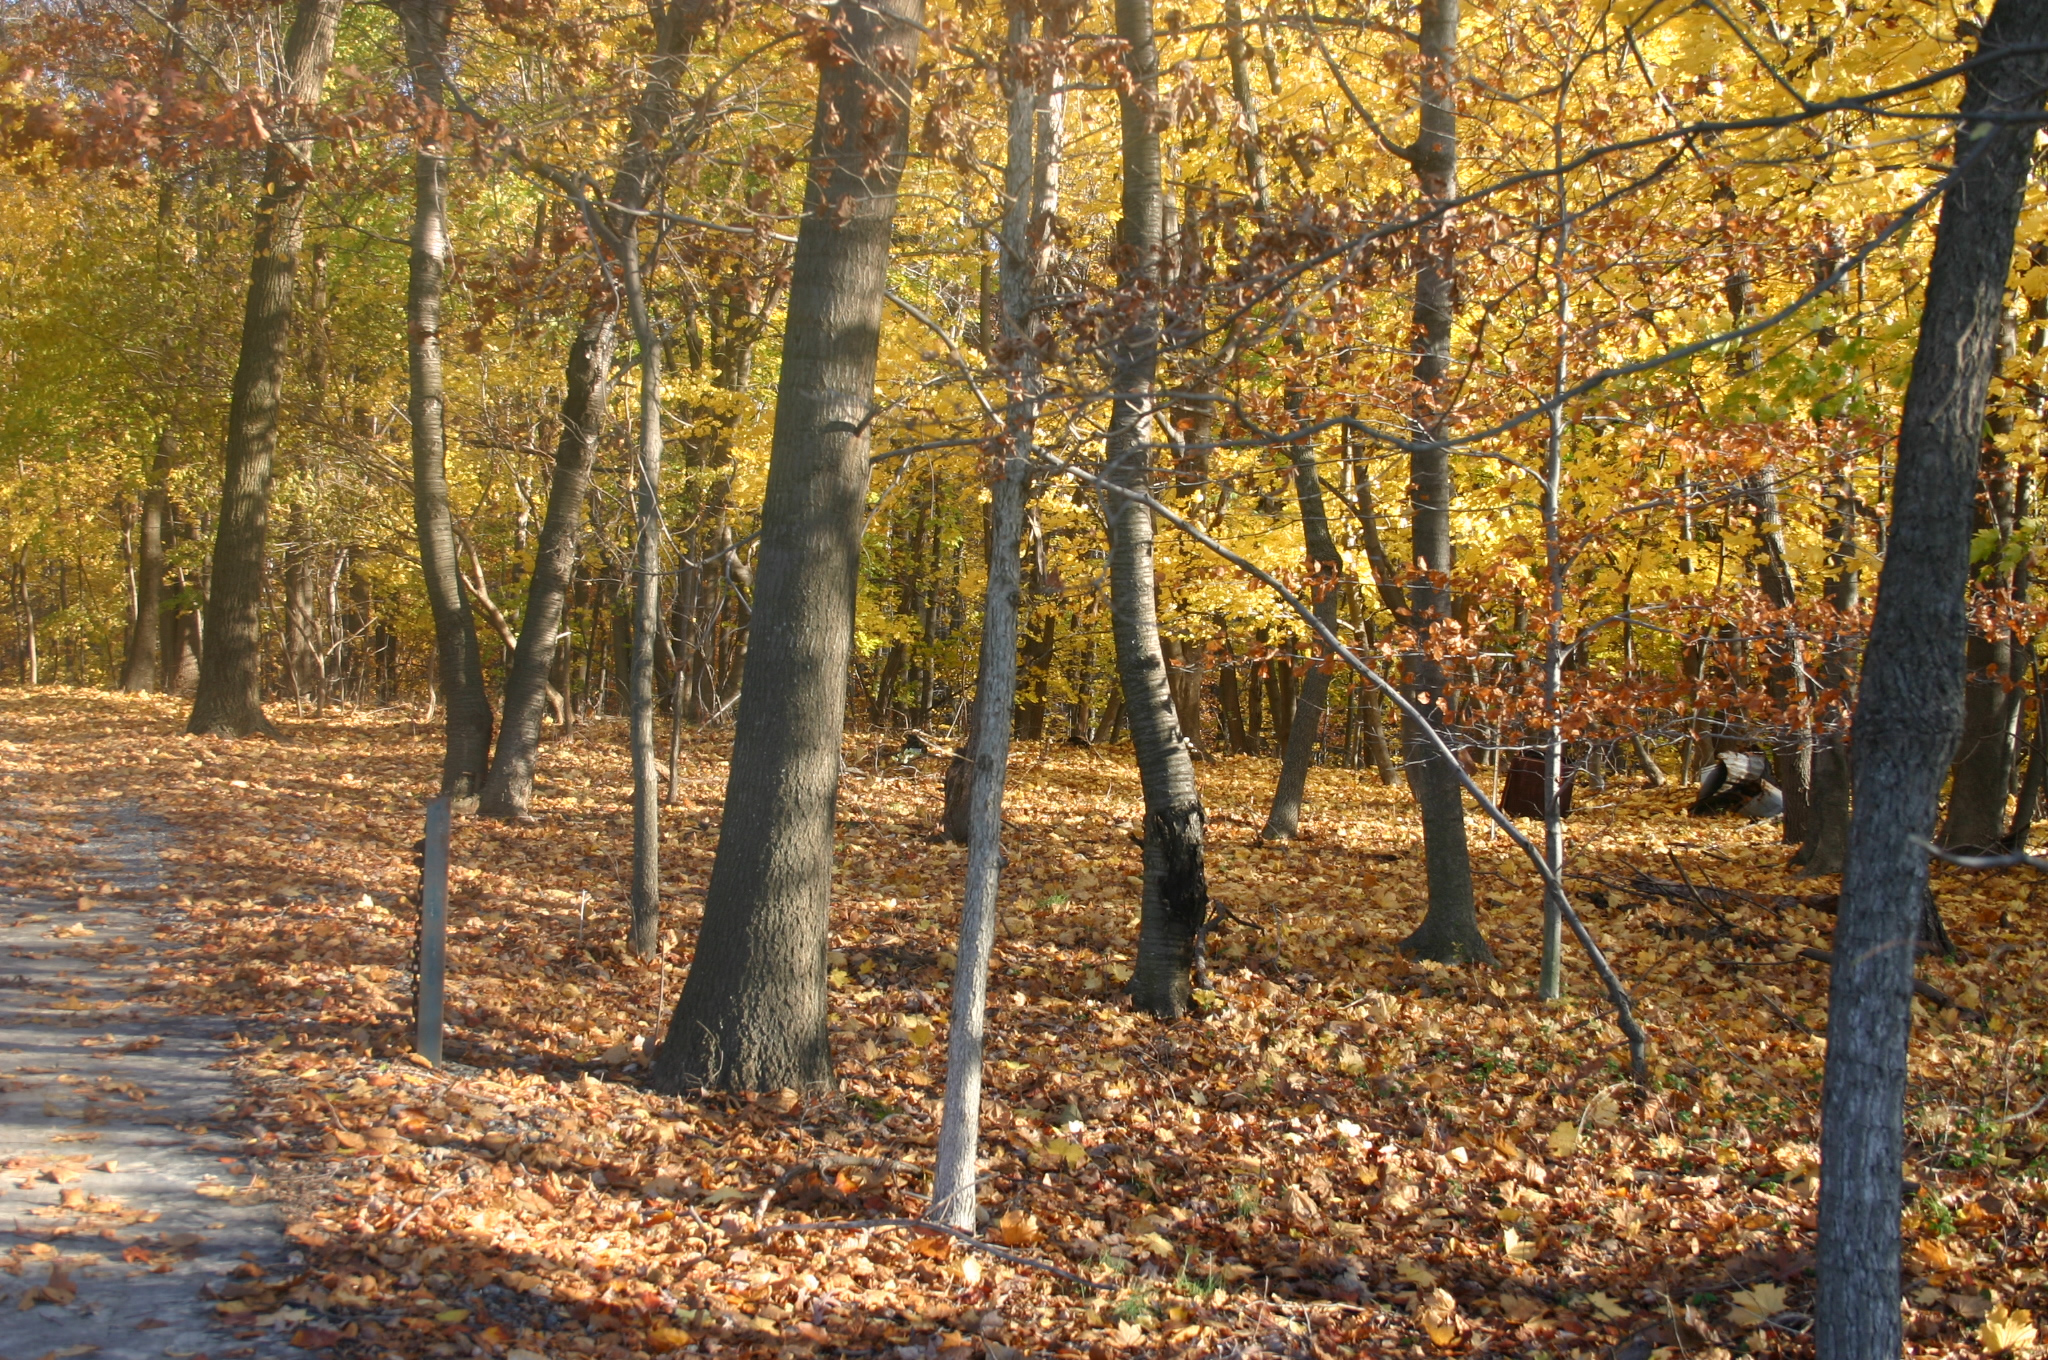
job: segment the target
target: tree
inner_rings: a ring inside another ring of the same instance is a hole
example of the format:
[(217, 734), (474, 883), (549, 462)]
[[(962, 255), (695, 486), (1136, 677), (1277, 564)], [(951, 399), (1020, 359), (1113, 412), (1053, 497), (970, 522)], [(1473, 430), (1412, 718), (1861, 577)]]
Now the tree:
[(441, 343), (442, 296), (450, 253), (447, 225), (449, 119), (442, 90), (451, 12), (450, 0), (403, 0), (399, 9), (415, 111), (414, 206), (407, 299), (408, 414), (412, 460), (414, 516), (423, 576), (433, 615), (438, 675), (446, 713), (446, 740), (439, 792), (462, 808), (473, 807), (481, 791), (490, 756), (493, 715), (485, 689), (474, 618), (461, 572), (450, 504), (446, 460), (446, 406)]
[(1988, 389), (2002, 323), (2004, 292), (2048, 74), (2048, 0), (1999, 0), (1982, 32), (1979, 63), (1967, 74), (1950, 178), (1940, 212), (1916, 349), (1901, 418), (1891, 527), (1864, 664), (1854, 728), (1854, 805), (1835, 936), (1822, 1109), (1819, 1274), (1816, 1338), (1819, 1360), (1859, 1360), (1900, 1354), (1900, 1173), (1913, 973), (1940, 787), (1961, 730), (1972, 512)]
[(314, 136), (308, 113), (321, 97), (335, 43), (342, 0), (298, 0), (285, 45), (276, 94), (284, 112), (265, 150), (264, 185), (258, 207), (239, 352), (229, 412), (224, 474), (203, 628), (205, 642), (188, 730), (197, 735), (245, 736), (273, 731), (261, 707), (260, 615), (272, 473), (298, 258), (303, 239)]
[[(1144, 794), (1144, 868), (1138, 949), (1129, 991), (1134, 1007), (1166, 1019), (1180, 1016), (1190, 1004), (1192, 970), (1209, 906), (1204, 858), (1205, 816), (1194, 778), (1193, 763), (1173, 701), (1158, 625), (1153, 514), (1147, 503), (1132, 497), (1110, 496), (1103, 508), (1109, 528), (1112, 625), (1119, 679)], [(1113, 343), (1109, 357), (1114, 396), (1105, 451), (1105, 475), (1113, 484), (1136, 491), (1149, 490), (1151, 453), (1148, 431), (1153, 416), (1161, 331), (1157, 292), (1164, 237), (1160, 144), (1159, 71), (1150, 0), (1116, 0), (1116, 33), (1124, 43), (1125, 80), (1119, 91), (1122, 191), (1117, 253), (1120, 285), (1131, 301), (1131, 322)]]
[(835, 797), (869, 466), (869, 435), (893, 222), (908, 140), (910, 93), (924, 13), (922, 0), (877, 0), (873, 5), (839, 6), (808, 34), (820, 79), (802, 218), (793, 262), (749, 640), (718, 846), (694, 957), (651, 1077), (659, 1089), (822, 1089), (832, 1083), (826, 1021), (826, 960)]
[[(1440, 727), (1448, 724), (1447, 670), (1431, 650), (1432, 629), (1451, 614), (1448, 578), (1454, 564), (1450, 517), (1454, 486), (1445, 407), (1456, 297), (1455, 234), (1433, 216), (1418, 228), (1413, 317), (1416, 439), (1409, 456), (1413, 563), (1404, 591), (1415, 644), (1407, 659), (1408, 682), (1419, 711)], [(1421, 814), (1428, 881), (1426, 916), (1402, 946), (1420, 957), (1446, 962), (1494, 962), (1494, 957), (1478, 928), (1461, 792), (1456, 773), (1409, 721), (1403, 762)], [(1402, 154), (1413, 169), (1426, 212), (1445, 212), (1458, 193), (1457, 54), (1460, 0), (1422, 0), (1418, 35), (1420, 135)]]
[(135, 615), (120, 687), (130, 693), (150, 693), (158, 688), (165, 565), (165, 523), (168, 506), (168, 477), (176, 451), (176, 436), (166, 427), (156, 441), (141, 508), (137, 547)]
[[(560, 631), (582, 544), (584, 507), (610, 393), (612, 362), (619, 334), (615, 302), (589, 303), (566, 360), (560, 420), (546, 511), (513, 659), (507, 674), (503, 724), (478, 806), (488, 816), (518, 819), (527, 816)], [(645, 84), (631, 112), (609, 195), (600, 209), (606, 233), (614, 239), (641, 231), (643, 212), (656, 193), (665, 164), (661, 149), (675, 115), (682, 67), (696, 41), (717, 12), (716, 0), (679, 0), (662, 10)]]

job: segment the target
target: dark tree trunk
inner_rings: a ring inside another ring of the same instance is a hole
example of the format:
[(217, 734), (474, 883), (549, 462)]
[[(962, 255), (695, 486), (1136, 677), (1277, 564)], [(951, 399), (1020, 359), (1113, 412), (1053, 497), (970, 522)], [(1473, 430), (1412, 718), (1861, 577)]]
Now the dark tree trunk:
[(188, 731), (200, 735), (245, 736), (275, 732), (261, 709), (261, 598), (277, 423), (293, 309), (295, 275), (302, 242), (313, 137), (303, 112), (319, 102), (334, 47), (342, 0), (299, 0), (286, 42), (279, 95), (288, 112), (266, 152), (264, 193), (258, 205), (240, 346), (229, 411), (224, 476), (204, 620), (205, 640)]
[[(1405, 590), (1411, 626), (1425, 640), (1434, 621), (1449, 614), (1448, 574), (1454, 565), (1449, 512), (1454, 492), (1449, 449), (1440, 443), (1447, 415), (1439, 406), (1440, 388), (1448, 377), (1455, 294), (1454, 235), (1433, 223), (1420, 228), (1413, 325), (1419, 398), (1414, 420), (1422, 437), (1410, 457), (1414, 573)], [(1495, 962), (1477, 921), (1461, 790), (1454, 772), (1420, 731), (1410, 731), (1404, 719), (1404, 759), (1423, 823), (1429, 901), (1424, 920), (1401, 945), (1406, 952), (1441, 962)], [(1456, 196), (1458, 147), (1454, 89), (1460, 0), (1423, 0), (1419, 36), (1420, 135), (1409, 156), (1426, 204), (1446, 204)], [(1444, 670), (1423, 645), (1406, 658), (1412, 695), (1432, 724), (1445, 725)]]
[[(480, 804), (480, 812), (493, 817), (518, 818), (527, 816), (558, 641), (567, 611), (568, 592), (576, 575), (587, 494), (609, 394), (609, 375), (617, 340), (617, 311), (607, 305), (592, 313), (582, 326), (571, 349), (548, 501), (516, 648), (506, 682), (503, 724)], [(566, 669), (555, 687), (565, 692), (571, 680)]]
[[(1139, 940), (1130, 993), (1135, 1008), (1163, 1018), (1177, 1017), (1190, 1005), (1192, 969), (1208, 908), (1204, 855), (1205, 818), (1172, 696), (1158, 629), (1154, 551), (1155, 523), (1148, 505), (1111, 492), (1104, 506), (1109, 525), (1112, 622), (1119, 677), (1145, 800), (1144, 871)], [(1159, 319), (1153, 294), (1164, 242), (1159, 133), (1157, 125), (1158, 65), (1150, 0), (1115, 0), (1116, 32), (1124, 42), (1127, 77), (1119, 97), (1123, 173), (1119, 257), (1121, 281), (1127, 293), (1143, 299), (1131, 325), (1115, 342), (1113, 364), (1114, 398), (1106, 447), (1106, 476), (1120, 487), (1149, 490), (1148, 432), (1158, 365)]]
[(1965, 853), (1996, 853), (2007, 828), (2005, 810), (2012, 779), (2019, 703), (2025, 692), (2010, 679), (2014, 648), (2010, 631), (1999, 621), (1999, 636), (1987, 637), (1974, 630), (1966, 645), (1963, 721), (1941, 841), (1946, 848)]
[[(1304, 791), (1333, 674), (1321, 665), (1311, 666), (1301, 684), (1269, 816), (1261, 834), (1265, 840), (1289, 840), (1298, 833)], [(1310, 442), (1302, 441), (1295, 448), (1293, 474), (1306, 548), (1314, 574), (1315, 614), (1325, 625), (1336, 626), (1344, 564), (1328, 525), (1316, 455)]]
[(165, 532), (168, 501), (168, 475), (177, 448), (174, 434), (167, 428), (158, 437), (141, 506), (137, 558), (136, 615), (121, 679), (121, 689), (135, 694), (157, 690), (165, 568)]
[(894, 214), (907, 143), (910, 91), (923, 16), (923, 0), (879, 0), (833, 11), (833, 42), (822, 63), (804, 212), (794, 259), (755, 585), (752, 623), (719, 842), (694, 958), (651, 1078), (658, 1089), (824, 1089), (832, 1083), (827, 1031), (827, 947), (835, 799), (869, 468), (869, 426)]
[[(1955, 136), (1956, 166), (1942, 206), (1899, 439), (1891, 524), (1855, 717), (1855, 805), (1834, 940), (1823, 1104), (1816, 1346), (1819, 1360), (1873, 1360), (1901, 1352), (1900, 1220), (1903, 1114), (1913, 973), (1940, 787), (1960, 734), (1967, 627), (1965, 603), (1977, 461), (2015, 231), (2027, 185), (2037, 125), (2024, 120), (1963, 123)], [(1969, 72), (1961, 110), (2025, 115), (2041, 108), (2048, 58), (2036, 50), (1991, 61)], [(1982, 32), (1981, 53), (2048, 41), (2048, 0), (1999, 0)]]
[[(478, 810), (488, 816), (517, 819), (528, 815), (556, 646), (581, 545), (585, 501), (610, 392), (610, 371), (618, 337), (616, 308), (599, 307), (587, 316), (568, 355), (562, 417), (548, 504), (514, 658), (507, 677), (503, 725)], [(662, 11), (647, 82), (630, 116), (628, 137), (620, 151), (605, 218), (614, 235), (640, 229), (639, 211), (652, 199), (661, 171), (661, 144), (675, 115), (677, 78), (690, 49), (717, 12), (716, 0), (680, 0)]]
[(447, 717), (440, 793), (462, 810), (476, 805), (488, 766), (494, 717), (485, 690), (474, 618), (461, 575), (446, 472), (445, 398), (439, 325), (450, 250), (447, 232), (447, 112), (442, 102), (451, 0), (406, 0), (398, 6), (415, 104), (414, 211), (407, 300), (408, 401), (415, 524), (425, 586), (434, 620), (438, 679)]

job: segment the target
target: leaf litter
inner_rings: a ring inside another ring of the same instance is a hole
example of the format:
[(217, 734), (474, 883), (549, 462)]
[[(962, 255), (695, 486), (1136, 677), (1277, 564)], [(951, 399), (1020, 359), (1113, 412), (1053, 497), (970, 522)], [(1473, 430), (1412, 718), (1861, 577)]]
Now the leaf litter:
[[(216, 1308), (335, 1357), (752, 1355), (1303, 1354), (1808, 1355), (1827, 970), (1798, 951), (1825, 948), (1832, 921), (1813, 884), (1788, 877), (1774, 827), (1685, 818), (1687, 792), (1614, 785), (1570, 827), (1576, 869), (1621, 886), (1678, 860), (1715, 905), (1601, 890), (1583, 908), (1635, 995), (1654, 1042), (1651, 1087), (1634, 1088), (1594, 980), (1571, 959), (1567, 1001), (1532, 1000), (1540, 900), (1504, 843), (1474, 823), (1474, 866), (1499, 970), (1446, 969), (1398, 955), (1424, 899), (1417, 835), (1405, 796), (1360, 772), (1316, 770), (1306, 837), (1282, 847), (1255, 840), (1275, 762), (1243, 758), (1202, 766), (1213, 892), (1230, 910), (1195, 1017), (1167, 1026), (1128, 1013), (1115, 993), (1130, 974), (1142, 804), (1128, 760), (1110, 750), (1022, 747), (1012, 777), (984, 1115), (984, 1239), (1015, 1260), (893, 1225), (920, 1212), (935, 1134), (963, 848), (935, 842), (940, 770), (893, 765), (850, 738), (833, 898), (832, 1037), (841, 1086), (832, 1096), (662, 1097), (642, 1085), (648, 1046), (679, 986), (714, 848), (724, 768), (719, 738), (686, 734), (679, 801), (664, 810), (665, 959), (644, 965), (624, 954), (627, 791), (622, 734), (607, 723), (551, 734), (531, 825), (459, 824), (451, 880), (448, 1066), (409, 1058), (413, 852), (437, 735), (384, 711), (290, 725), (288, 744), (187, 738), (175, 701), (46, 689), (3, 697), (1, 870), (13, 891), (91, 898), (102, 891), (85, 822), (107, 797), (134, 798), (179, 827), (148, 1001), (235, 1017), (240, 1108), (187, 1132), (225, 1141), (220, 1195), (281, 1198), (303, 1267), (225, 1285)], [(1957, 956), (1920, 965), (1953, 1009), (1916, 1001), (1907, 1159), (1907, 1328), (1915, 1355), (2026, 1354), (2043, 1300), (2044, 949), (2026, 928), (2042, 885), (2022, 875), (1935, 873)], [(81, 956), (123, 946), (76, 936)]]

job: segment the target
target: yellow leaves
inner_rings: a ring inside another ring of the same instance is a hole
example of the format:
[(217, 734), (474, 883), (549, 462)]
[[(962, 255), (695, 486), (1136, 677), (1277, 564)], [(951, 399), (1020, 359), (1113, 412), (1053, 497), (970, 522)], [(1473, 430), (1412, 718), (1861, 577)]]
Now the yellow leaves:
[(1503, 1254), (1510, 1260), (1522, 1263), (1531, 1263), (1536, 1260), (1540, 1249), (1539, 1243), (1522, 1237), (1515, 1228), (1509, 1227), (1503, 1232), (1502, 1245)]
[(1594, 1292), (1586, 1296), (1586, 1302), (1601, 1319), (1608, 1321), (1621, 1321), (1630, 1316), (1630, 1310), (1616, 1299), (1604, 1292)]
[(1043, 1235), (1037, 1216), (1017, 1209), (1012, 1209), (1004, 1212), (995, 1224), (992, 1235), (998, 1243), (1014, 1248), (1029, 1248), (1041, 1240)]
[(1738, 1327), (1753, 1328), (1761, 1325), (1785, 1310), (1787, 1292), (1782, 1286), (1766, 1282), (1733, 1293), (1729, 1296), (1732, 1307), (1728, 1316), (1731, 1323)]
[(2029, 1310), (2011, 1310), (2000, 1304), (1991, 1310), (1978, 1330), (1978, 1339), (1987, 1352), (1994, 1354), (2022, 1351), (2033, 1347), (2037, 1338), (2037, 1331)]
[(1459, 1315), (1457, 1301), (1449, 1292), (1441, 1288), (1435, 1288), (1418, 1297), (1414, 1315), (1415, 1320), (1435, 1345), (1446, 1348), (1455, 1343), (1465, 1324)]
[(1551, 1156), (1555, 1158), (1566, 1158), (1576, 1153), (1581, 1145), (1581, 1137), (1577, 1126), (1570, 1122), (1562, 1122), (1555, 1125), (1547, 1137), (1546, 1142)]
[(1047, 1169), (1079, 1170), (1088, 1160), (1087, 1151), (1081, 1144), (1067, 1137), (1061, 1136), (1049, 1139), (1037, 1150), (1032, 1159), (1035, 1164)]
[(1413, 1257), (1404, 1257), (1398, 1262), (1396, 1273), (1401, 1280), (1421, 1290), (1433, 1289), (1437, 1284), (1437, 1276)]

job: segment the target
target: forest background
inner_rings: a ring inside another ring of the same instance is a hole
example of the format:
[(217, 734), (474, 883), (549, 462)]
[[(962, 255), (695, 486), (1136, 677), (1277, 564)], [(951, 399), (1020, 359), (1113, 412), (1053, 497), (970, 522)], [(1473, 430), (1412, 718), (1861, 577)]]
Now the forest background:
[[(850, 648), (826, 702), (794, 681), (773, 723), (799, 734), (829, 717), (832, 770), (988, 750), (989, 635), (1010, 641), (1016, 739), (1117, 751), (1128, 734), (1144, 776), (1141, 948), (1106, 972), (1158, 1015), (1217, 1004), (1202, 942), (1253, 911), (1203, 887), (1201, 785), (1218, 763), (1282, 755), (1260, 840), (1297, 836), (1312, 766), (1409, 782), (1427, 834), (1420, 925), (1397, 943), (1432, 963), (1496, 962), (1478, 917), (1474, 858), (1446, 742), (1485, 792), (1544, 822), (1538, 995), (1564, 991), (1565, 767), (1592, 792), (1627, 777), (1775, 784), (1791, 868), (1832, 875), (1849, 852), (1850, 733), (1874, 577), (1900, 530), (1900, 406), (1914, 362), (1941, 198), (1962, 172), (1949, 137), (1985, 12), (1962, 6), (1387, 7), (909, 6), (340, 5), (16, 8), (6, 16), (0, 431), (9, 607), (0, 639), (21, 680), (193, 694), (195, 734), (265, 731), (258, 695), (310, 721), (409, 705), (407, 722), (447, 715), (441, 790), (516, 821), (554, 781), (540, 737), (630, 714), (634, 797), (630, 953), (662, 953), (659, 788), (676, 804), (702, 739), (739, 715), (749, 653), (799, 658), (755, 670), (802, 679), (818, 661), (755, 612), (774, 582), (776, 409), (807, 400), (824, 453), (807, 475), (858, 509), (808, 567), (845, 548), (846, 613), (802, 616)], [(2044, 784), (2032, 572), (2048, 320), (2048, 244), (2025, 166), (1975, 475), (1960, 741), (1940, 841), (1954, 851), (2023, 850)], [(808, 287), (866, 290), (872, 324), (807, 301), (803, 232), (843, 251)], [(777, 1052), (742, 1056), (738, 1086), (812, 1088), (820, 1071)], [(973, 783), (957, 766), (933, 822), (966, 841)], [(1339, 645), (1404, 682), (1400, 701), (1334, 657)], [(662, 1087), (708, 1071), (674, 1045)], [(1749, 906), (1819, 910), (1783, 892)], [(1597, 974), (1633, 1025), (1620, 976)]]

